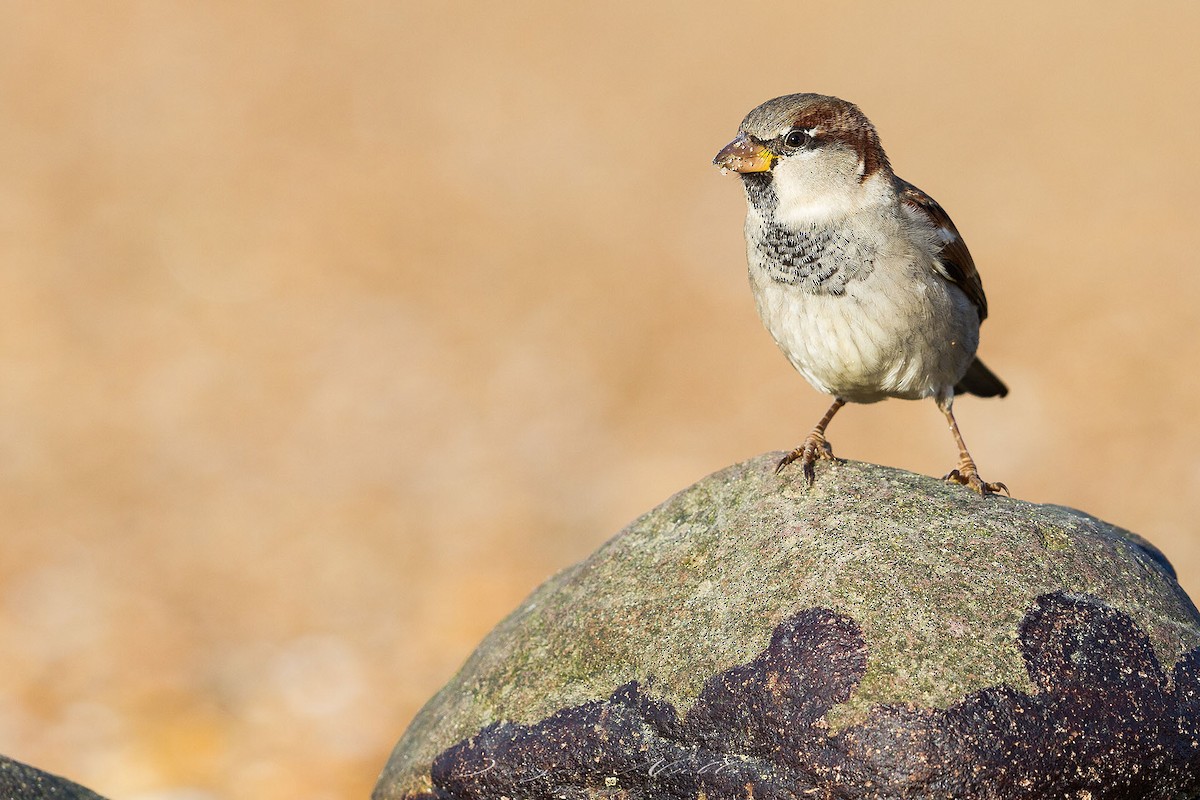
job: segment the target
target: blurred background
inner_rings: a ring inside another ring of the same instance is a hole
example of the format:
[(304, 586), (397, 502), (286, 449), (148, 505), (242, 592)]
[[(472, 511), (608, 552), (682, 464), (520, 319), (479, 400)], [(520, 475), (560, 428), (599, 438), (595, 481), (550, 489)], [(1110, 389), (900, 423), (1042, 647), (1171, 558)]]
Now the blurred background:
[[(1017, 498), (1074, 506), (1150, 537), (1174, 562), (1189, 593), (1200, 597), (1200, 422), (1198, 396), (1200, 5), (1169, 1), (1126, 11), (1113, 4), (775, 4), (693, 3), (109, 2), (5, 4), (0, 45), (0, 751), (119, 799), (364, 798), (405, 725), (487, 631), (544, 577), (586, 555), (633, 518), (706, 474), (764, 451), (795, 446), (829, 403), (793, 372), (759, 324), (745, 279), (741, 188), (709, 164), (749, 108), (776, 94), (814, 90), (855, 100), (875, 122), (898, 173), (936, 197), (952, 214), (977, 259), (992, 306), (980, 353), (1013, 390), (1005, 401), (962, 400), (955, 408), (985, 479), (1006, 481)], [(955, 465), (955, 447), (933, 402), (850, 407), (830, 429), (837, 454), (940, 476)]]

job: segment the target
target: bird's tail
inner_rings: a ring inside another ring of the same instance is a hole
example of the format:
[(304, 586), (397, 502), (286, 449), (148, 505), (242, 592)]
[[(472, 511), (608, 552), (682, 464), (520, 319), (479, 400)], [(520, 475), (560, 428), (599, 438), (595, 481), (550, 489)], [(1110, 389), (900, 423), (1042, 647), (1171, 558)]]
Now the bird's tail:
[(1005, 397), (1008, 392), (1006, 385), (977, 358), (972, 361), (963, 377), (955, 387), (955, 394), (969, 393), (982, 397)]

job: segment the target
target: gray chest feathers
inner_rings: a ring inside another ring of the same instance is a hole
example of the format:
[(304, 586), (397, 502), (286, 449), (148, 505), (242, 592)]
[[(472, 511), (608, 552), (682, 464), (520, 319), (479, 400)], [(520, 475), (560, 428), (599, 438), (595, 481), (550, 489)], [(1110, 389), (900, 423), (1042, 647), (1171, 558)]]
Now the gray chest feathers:
[(750, 268), (762, 270), (773, 282), (793, 286), (808, 293), (842, 295), (850, 282), (864, 278), (873, 271), (876, 254), (875, 247), (855, 235), (853, 231), (834, 227), (817, 227), (793, 230), (769, 223), (761, 227), (752, 239), (750, 251)]

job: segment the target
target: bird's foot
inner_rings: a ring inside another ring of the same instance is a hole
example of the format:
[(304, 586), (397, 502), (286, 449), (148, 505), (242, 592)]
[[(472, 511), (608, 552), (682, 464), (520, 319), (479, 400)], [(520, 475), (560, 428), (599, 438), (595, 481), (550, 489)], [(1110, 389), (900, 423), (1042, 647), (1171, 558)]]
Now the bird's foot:
[(780, 473), (786, 467), (796, 461), (800, 461), (802, 465), (802, 471), (807, 483), (811, 486), (815, 479), (814, 462), (819, 459), (826, 459), (835, 460), (831, 446), (822, 434), (815, 431), (808, 435), (803, 444), (790, 452), (778, 463), (775, 472)]
[(1003, 491), (1005, 495), (1011, 496), (1007, 486), (1001, 482), (992, 483), (986, 482), (981, 479), (973, 462), (959, 463), (959, 466), (944, 477), (945, 481), (961, 484), (983, 496), (995, 494)]

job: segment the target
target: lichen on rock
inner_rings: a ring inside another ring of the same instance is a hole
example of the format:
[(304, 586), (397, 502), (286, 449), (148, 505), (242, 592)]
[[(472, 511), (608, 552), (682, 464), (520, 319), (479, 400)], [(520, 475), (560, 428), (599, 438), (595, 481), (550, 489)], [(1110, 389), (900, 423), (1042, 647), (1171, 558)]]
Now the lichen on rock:
[[(708, 477), (637, 520), (588, 559), (547, 582), (487, 638), (454, 680), (427, 705), (398, 744), (375, 791), (377, 799), (593, 796), (630, 798), (765, 797), (824, 790), (838, 796), (1050, 796), (1070, 788), (1102, 797), (1176, 797), (1195, 788), (1200, 617), (1160, 554), (1140, 538), (1071, 509), (975, 494), (900, 470), (845, 462), (823, 469), (814, 487), (773, 471), (775, 455), (766, 455)], [(1179, 788), (1175, 794), (1137, 793), (1149, 785)], [(1107, 785), (1126, 787), (1125, 794), (1096, 794)]]

